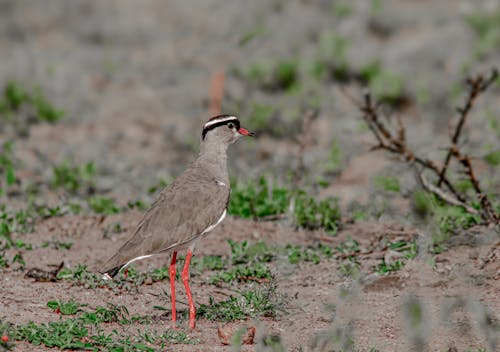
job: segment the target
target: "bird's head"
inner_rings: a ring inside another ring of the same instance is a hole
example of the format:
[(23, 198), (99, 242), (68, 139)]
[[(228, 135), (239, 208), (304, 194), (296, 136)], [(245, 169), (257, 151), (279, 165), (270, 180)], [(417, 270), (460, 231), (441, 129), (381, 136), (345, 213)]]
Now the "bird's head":
[(254, 133), (250, 132), (246, 128), (241, 127), (239, 119), (237, 117), (230, 115), (220, 115), (211, 118), (204, 124), (202, 132), (202, 141), (211, 142), (209, 141), (222, 143), (229, 145), (235, 142), (243, 136), (254, 136)]

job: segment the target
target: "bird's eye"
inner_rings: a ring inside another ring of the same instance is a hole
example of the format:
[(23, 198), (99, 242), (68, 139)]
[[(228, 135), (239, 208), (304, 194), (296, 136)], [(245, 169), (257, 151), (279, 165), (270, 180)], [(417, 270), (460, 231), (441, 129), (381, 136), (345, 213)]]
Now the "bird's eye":
[(230, 129), (234, 129), (235, 127), (234, 123), (231, 123), (231, 122), (227, 124), (228, 128)]

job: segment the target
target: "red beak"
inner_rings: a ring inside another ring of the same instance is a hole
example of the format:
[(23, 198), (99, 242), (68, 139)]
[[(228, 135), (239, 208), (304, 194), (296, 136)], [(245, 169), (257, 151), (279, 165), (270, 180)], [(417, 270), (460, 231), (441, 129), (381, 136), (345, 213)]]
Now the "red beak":
[(253, 132), (251, 132), (244, 128), (240, 127), (238, 131), (241, 134), (246, 136), (250, 136), (251, 137), (255, 135)]

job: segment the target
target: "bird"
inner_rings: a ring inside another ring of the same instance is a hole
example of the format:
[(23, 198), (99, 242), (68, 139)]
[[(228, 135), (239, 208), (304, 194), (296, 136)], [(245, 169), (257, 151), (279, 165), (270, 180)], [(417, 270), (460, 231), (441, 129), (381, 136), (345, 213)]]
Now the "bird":
[(116, 276), (119, 272), (132, 263), (155, 255), (172, 253), (169, 270), (171, 294), (171, 315), (173, 326), (176, 327), (176, 300), (175, 291), (176, 263), (178, 251), (187, 249), (181, 277), (186, 291), (189, 307), (189, 327), (194, 330), (196, 313), (189, 282), (189, 267), (196, 242), (220, 224), (226, 216), (230, 193), (230, 185), (227, 164), (227, 148), (244, 136), (255, 136), (252, 132), (240, 126), (240, 120), (234, 115), (219, 115), (211, 118), (203, 125), (199, 153), (195, 161), (169, 185), (160, 192), (151, 206), (144, 214), (130, 236), (110, 259), (102, 267), (103, 278), (109, 280)]

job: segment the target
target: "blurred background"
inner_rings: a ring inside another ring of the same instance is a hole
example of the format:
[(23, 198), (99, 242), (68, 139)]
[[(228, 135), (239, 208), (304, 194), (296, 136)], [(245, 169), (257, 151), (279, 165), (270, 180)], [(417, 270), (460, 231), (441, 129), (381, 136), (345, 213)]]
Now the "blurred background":
[[(223, 86), (221, 112), (236, 114), (248, 128), (260, 135), (252, 142), (241, 143), (231, 151), (231, 171), (234, 176), (251, 178), (270, 173), (278, 180), (289, 176), (300, 162), (304, 164), (308, 181), (315, 182), (322, 179), (366, 185), (370, 174), (380, 170), (384, 160), (375, 154), (365, 155), (373, 141), (352, 98), (362, 100), (363, 88), (368, 87), (376, 97), (387, 103), (389, 114), (401, 115), (408, 128), (410, 143), (431, 150), (445, 142), (449, 122), (462, 96), (465, 76), (500, 63), (500, 1), (403, 1), (399, 0), (347, 1), (153, 1), (0, 1), (0, 83), (43, 98), (55, 110), (52, 124), (43, 123), (31, 106), (12, 113), (16, 119), (0, 119), (0, 139), (5, 140), (16, 138), (16, 149), (26, 168), (38, 174), (48, 173), (49, 165), (67, 160), (77, 164), (93, 162), (102, 174), (103, 188), (112, 186), (117, 193), (142, 194), (159, 178), (168, 180), (178, 174), (196, 156), (201, 126), (211, 114), (210, 97)], [(499, 138), (498, 118), (500, 101), (492, 94), (469, 122), (477, 127), (472, 143), (487, 152)], [(317, 111), (317, 118), (305, 127), (303, 117), (308, 108)], [(329, 195), (357, 197), (354, 188), (339, 194), (333, 189), (325, 191)], [(301, 153), (298, 140), (305, 132), (309, 137)]]
[[(397, 132), (397, 118), (402, 119), (411, 151), (441, 163), (450, 144), (449, 131), (458, 123), (457, 109), (467, 98), (466, 78), (500, 65), (500, 0), (256, 0), (252, 1), (114, 0), (0, 0), (0, 264), (4, 302), (0, 315), (17, 324), (32, 319), (44, 323), (56, 318), (44, 304), (55, 299), (68, 300), (66, 287), (83, 303), (95, 306), (111, 301), (126, 304), (137, 314), (148, 314), (156, 319), (149, 324), (164, 330), (165, 322), (153, 308), (168, 276), (135, 285), (136, 291), (113, 296), (106, 290), (84, 291), (101, 284), (100, 277), (82, 274), (86, 267), (104, 259), (133, 228), (158, 191), (182, 172), (197, 155), (203, 123), (212, 115), (222, 113), (238, 115), (244, 127), (257, 133), (257, 138), (242, 140), (230, 149), (229, 167), (233, 185), (229, 217), (198, 250), (199, 258), (210, 255), (225, 261), (255, 247), (266, 250), (265, 281), (241, 280), (221, 293), (221, 286), (207, 285), (207, 269), (201, 265), (193, 271), (201, 302), (213, 305), (247, 286), (257, 290), (276, 278), (291, 310), (280, 319), (258, 318), (297, 351), (321, 328), (330, 329), (318, 339), (329, 340), (333, 331), (349, 339), (356, 326), (363, 348), (389, 345), (400, 351), (404, 336), (432, 335), (431, 350), (457, 351), (479, 346), (496, 346), (499, 322), (490, 312), (500, 312), (498, 296), (499, 259), (498, 233), (481, 225), (481, 217), (426, 195), (417, 183), (413, 170), (380, 151), (371, 151), (376, 141), (359, 107), (367, 90), (380, 102), (383, 121)], [(475, 103), (460, 137), (459, 150), (471, 156), (475, 173), (498, 215), (500, 187), (500, 82), (498, 78)], [(478, 196), (456, 160), (449, 169), (450, 180), (469, 203), (477, 207)], [(63, 276), (52, 273), (54, 283), (36, 285), (23, 275), (28, 267), (48, 269), (64, 260)], [(210, 347), (220, 343), (215, 333), (219, 322), (204, 318), (197, 333)], [(168, 263), (161, 257), (137, 264), (154, 270)], [(132, 282), (128, 281), (124, 274), (116, 285)], [(423, 299), (415, 304), (414, 293)]]

